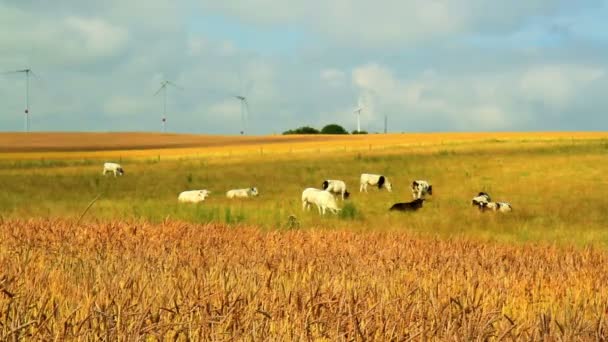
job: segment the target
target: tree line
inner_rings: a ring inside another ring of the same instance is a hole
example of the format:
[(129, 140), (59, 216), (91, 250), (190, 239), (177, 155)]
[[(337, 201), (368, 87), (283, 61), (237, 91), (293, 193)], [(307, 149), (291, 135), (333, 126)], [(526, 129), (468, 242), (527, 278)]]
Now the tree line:
[[(320, 130), (309, 126), (305, 126), (299, 127), (295, 129), (291, 129), (284, 132), (283, 131), (283, 135), (296, 134), (348, 134), (350, 133), (341, 126), (337, 124), (328, 124)], [(358, 131), (354, 130), (350, 134), (367, 134), (367, 131), (356, 132)]]

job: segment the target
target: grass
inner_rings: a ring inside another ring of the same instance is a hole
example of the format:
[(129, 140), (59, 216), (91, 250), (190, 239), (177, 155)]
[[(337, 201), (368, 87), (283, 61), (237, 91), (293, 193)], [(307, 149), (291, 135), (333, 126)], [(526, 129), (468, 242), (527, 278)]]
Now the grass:
[(99, 340), (404, 340), (593, 340), (606, 337), (608, 254), (603, 248), (559, 248), (545, 244), (520, 246), (481, 243), (456, 238), (445, 240), (421, 238), (402, 232), (356, 232), (340, 229), (330, 231), (319, 229), (279, 231), (264, 231), (246, 226), (196, 225), (173, 222), (154, 224), (118, 221), (84, 224), (75, 228), (73, 222), (58, 220), (8, 220), (0, 224), (0, 340), (64, 340), (68, 339)]
[[(602, 134), (577, 135), (573, 140), (563, 135), (420, 135), (418, 143), (405, 136), (371, 136), (359, 140), (280, 142), (249, 145), (136, 150), (20, 152), (0, 152), (0, 340), (353, 340), (601, 340), (606, 338), (608, 241), (607, 182), (602, 171), (608, 166), (606, 139)], [(352, 198), (340, 203), (341, 214), (321, 217), (315, 211), (301, 212), (300, 194), (305, 187), (318, 187), (327, 178), (346, 180)], [(408, 186), (413, 179), (428, 179), (433, 185), (434, 194), (420, 211), (413, 213), (388, 213), (391, 204), (412, 198)], [(494, 199), (512, 202), (515, 212), (505, 215), (482, 214), (470, 205), (471, 197), (479, 191), (488, 191)], [(358, 177), (361, 172), (383, 173), (393, 182), (393, 193), (373, 189), (367, 194), (358, 193)], [(178, 205), (178, 192), (205, 187), (214, 193), (199, 205)], [(257, 185), (261, 196), (252, 200), (226, 200), (225, 190)], [(119, 160), (127, 170), (124, 177), (101, 176), (103, 160)], [(95, 197), (100, 196), (79, 223), (83, 211)]]
[[(606, 246), (608, 238), (604, 223), (608, 218), (604, 210), (608, 203), (604, 195), (608, 189), (608, 184), (602, 174), (607, 150), (602, 140), (563, 141), (497, 142), (484, 140), (483, 144), (463, 143), (425, 147), (421, 151), (407, 148), (336, 153), (332, 152), (273, 155), (253, 155), (233, 158), (195, 157), (168, 159), (133, 158), (122, 160), (127, 175), (117, 178), (101, 175), (101, 160), (58, 159), (35, 162), (31, 159), (8, 160), (0, 163), (0, 214), (7, 218), (37, 217), (46, 218), (77, 218), (94, 197), (101, 195), (84, 219), (121, 220), (140, 220), (156, 223), (169, 219), (197, 223), (249, 224), (268, 229), (285, 226), (290, 215), (296, 216), (301, 227), (348, 228), (358, 230), (380, 230), (393, 229), (444, 237), (461, 236), (494, 241), (520, 242), (544, 240), (558, 243), (584, 245), (592, 243)], [(345, 180), (353, 196), (342, 205), (344, 209), (339, 216), (329, 215), (322, 218), (314, 213), (301, 212), (300, 193), (305, 187), (320, 187), (321, 180), (330, 178)], [(434, 186), (434, 193), (421, 212), (413, 214), (390, 213), (386, 210), (394, 203), (411, 199), (408, 186), (413, 179), (428, 179)], [(479, 191), (488, 191), (495, 199), (511, 202), (515, 209), (512, 215), (482, 215), (470, 205), (470, 198)], [(363, 171), (388, 175), (394, 186), (394, 193), (373, 189), (367, 194), (358, 193), (358, 177)], [(185, 189), (211, 189), (212, 195), (206, 202), (198, 205), (179, 205), (176, 200), (177, 194)], [(256, 186), (261, 190), (258, 198), (246, 200), (227, 200), (224, 195), (226, 189)]]

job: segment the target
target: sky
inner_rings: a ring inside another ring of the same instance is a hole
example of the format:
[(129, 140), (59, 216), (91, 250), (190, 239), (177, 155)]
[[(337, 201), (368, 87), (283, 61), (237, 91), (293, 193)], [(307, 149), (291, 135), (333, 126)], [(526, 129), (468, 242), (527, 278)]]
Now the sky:
[[(608, 130), (608, 1), (586, 0), (573, 1), (559, 0), (503, 1), (475, 0), (250, 0), (234, 1), (110, 0), (100, 1), (64, 0), (0, 0), (0, 72), (31, 68), (36, 74), (30, 82), (31, 128), (35, 131), (160, 131), (163, 112), (163, 92), (155, 95), (164, 79), (180, 87), (167, 87), (167, 132), (206, 134), (238, 134), (242, 128), (240, 94), (248, 99), (249, 111), (245, 125), (246, 134), (275, 134), (304, 125), (318, 127), (335, 122), (352, 131), (358, 124), (353, 110), (361, 106), (361, 129), (382, 133), (386, 117), (389, 132)], [(0, 73), (0, 131), (23, 131), (26, 83), (24, 73)]]

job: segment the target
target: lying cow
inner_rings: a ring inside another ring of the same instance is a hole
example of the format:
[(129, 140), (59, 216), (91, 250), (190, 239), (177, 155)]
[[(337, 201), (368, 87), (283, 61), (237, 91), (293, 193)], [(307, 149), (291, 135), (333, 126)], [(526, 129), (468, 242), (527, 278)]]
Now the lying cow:
[(364, 191), (367, 192), (367, 185), (377, 186), (379, 190), (380, 189), (385, 188), (390, 192), (393, 190), (391, 184), (386, 177), (382, 175), (362, 173), (360, 179), (360, 192)]
[(480, 211), (484, 212), (487, 210), (502, 212), (508, 212), (512, 211), (512, 207), (510, 203), (504, 202), (480, 202), (478, 206), (480, 210)]
[(197, 203), (202, 202), (208, 197), (211, 192), (207, 190), (191, 190), (189, 191), (185, 191), (180, 193), (178, 197), (178, 202), (181, 203)]
[(335, 194), (341, 195), (342, 200), (343, 200), (349, 197), (350, 193), (347, 191), (345, 182), (340, 180), (325, 180), (322, 184), (322, 189), (328, 192)]
[(109, 162), (105, 162), (107, 163), (104, 163), (103, 173), (101, 173), (105, 176), (107, 172), (112, 172), (116, 178), (117, 175), (124, 175), (124, 171), (121, 165), (116, 163)]
[(491, 202), (491, 198), (490, 198), (489, 194), (488, 194), (484, 192), (479, 192), (477, 196), (475, 196), (472, 200), (472, 205), (477, 206), (478, 206), (482, 203), (486, 203)]
[(393, 211), (415, 211), (421, 208), (422, 208), (424, 200), (426, 199), (421, 198), (417, 198), (410, 202), (400, 203), (396, 203), (388, 210)]
[(335, 197), (330, 193), (326, 191), (318, 189), (312, 188), (306, 188), (302, 193), (302, 206), (303, 210), (310, 210), (311, 204), (315, 204), (320, 214), (325, 215), (325, 212), (328, 210), (336, 214), (342, 209), (338, 208)]
[(244, 198), (255, 197), (259, 195), (258, 191), (256, 187), (250, 187), (252, 188), (240, 189), (236, 189), (230, 190), (226, 192), (226, 196), (231, 199), (236, 198)]
[(432, 196), (432, 185), (430, 185), (427, 181), (421, 180), (415, 180), (412, 184), (411, 189), (413, 198), (416, 199), (424, 198), (427, 194)]

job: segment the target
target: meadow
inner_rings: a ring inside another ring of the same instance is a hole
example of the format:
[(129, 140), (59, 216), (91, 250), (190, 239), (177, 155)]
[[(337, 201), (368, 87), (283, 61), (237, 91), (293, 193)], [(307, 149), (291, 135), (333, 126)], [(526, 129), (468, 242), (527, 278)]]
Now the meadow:
[[(45, 339), (163, 339), (388, 340), (483, 340), (600, 339), (606, 337), (605, 322), (608, 313), (606, 284), (608, 181), (603, 175), (608, 163), (608, 133), (501, 133), (497, 134), (433, 134), (304, 139), (276, 137), (217, 144), (208, 138), (162, 150), (152, 143), (132, 149), (126, 139), (115, 149), (85, 149), (80, 145), (52, 150), (13, 141), (0, 155), (0, 340), (26, 338)], [(305, 187), (318, 187), (327, 178), (345, 180), (352, 194), (339, 215), (319, 216), (316, 211), (302, 212), (300, 194)], [(411, 200), (409, 185), (413, 179), (427, 179), (433, 184), (433, 195), (421, 210), (415, 213), (389, 213), (387, 209), (395, 202)], [(489, 192), (494, 199), (511, 202), (515, 210), (507, 215), (483, 214), (471, 206), (470, 199), (479, 191)], [(383, 173), (393, 182), (393, 193), (371, 189), (368, 194), (358, 192), (358, 179), (361, 172)], [(180, 191), (201, 188), (212, 190), (212, 196), (199, 205), (178, 205), (176, 198)], [(257, 185), (261, 195), (255, 199), (227, 200), (225, 190)], [(127, 173), (122, 177), (101, 176), (102, 162), (107, 160), (120, 161)], [(293, 214), (298, 222), (287, 220)]]

